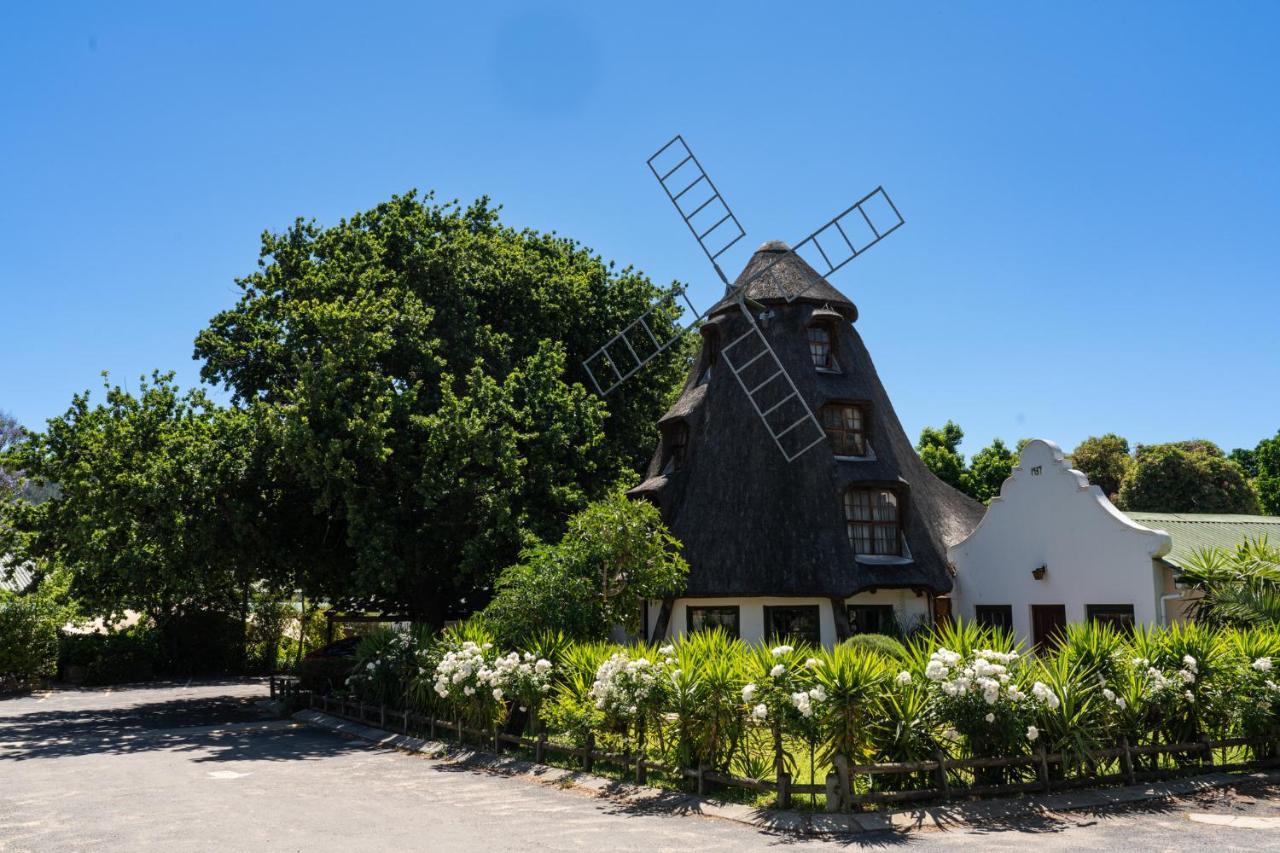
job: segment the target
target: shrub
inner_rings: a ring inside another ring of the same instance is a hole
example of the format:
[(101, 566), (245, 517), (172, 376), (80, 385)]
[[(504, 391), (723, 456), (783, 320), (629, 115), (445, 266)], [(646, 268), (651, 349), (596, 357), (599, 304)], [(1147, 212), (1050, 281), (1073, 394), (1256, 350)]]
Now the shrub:
[(60, 639), (59, 668), (62, 679), (71, 680), (77, 671), (83, 683), (87, 685), (106, 685), (150, 680), (155, 677), (159, 652), (156, 632), (150, 624), (144, 622), (119, 631), (81, 634), (64, 633)]
[(58, 636), (63, 616), (62, 609), (47, 599), (35, 594), (0, 598), (0, 690), (31, 688), (55, 673), (58, 654)]
[(908, 659), (908, 653), (904, 644), (893, 637), (881, 634), (859, 634), (849, 638), (842, 645), (851, 648), (865, 649), (876, 653), (889, 660), (904, 661)]

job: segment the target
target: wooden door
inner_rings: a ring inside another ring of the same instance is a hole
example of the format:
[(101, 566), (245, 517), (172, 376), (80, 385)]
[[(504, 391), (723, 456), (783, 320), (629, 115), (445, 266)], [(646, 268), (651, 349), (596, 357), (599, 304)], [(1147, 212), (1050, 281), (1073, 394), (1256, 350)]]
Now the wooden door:
[(1059, 604), (1048, 604), (1046, 605), (1032, 605), (1032, 638), (1037, 651), (1044, 649), (1051, 645), (1056, 645), (1059, 641), (1066, 624), (1065, 605)]

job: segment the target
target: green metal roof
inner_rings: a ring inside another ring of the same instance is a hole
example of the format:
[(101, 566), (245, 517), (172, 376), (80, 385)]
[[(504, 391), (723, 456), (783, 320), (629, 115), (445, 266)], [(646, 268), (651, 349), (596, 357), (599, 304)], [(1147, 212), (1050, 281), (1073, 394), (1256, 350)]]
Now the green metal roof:
[(1172, 551), (1162, 559), (1180, 568), (1196, 551), (1215, 547), (1233, 549), (1247, 538), (1254, 539), (1266, 536), (1274, 544), (1280, 544), (1280, 516), (1228, 515), (1212, 514), (1131, 512), (1124, 512), (1130, 519), (1149, 528), (1165, 530), (1172, 536)]

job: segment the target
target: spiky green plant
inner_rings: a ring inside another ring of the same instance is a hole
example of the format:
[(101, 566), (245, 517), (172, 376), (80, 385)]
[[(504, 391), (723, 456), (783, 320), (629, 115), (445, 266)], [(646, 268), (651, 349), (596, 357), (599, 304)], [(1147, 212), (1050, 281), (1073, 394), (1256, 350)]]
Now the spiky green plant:
[(1196, 621), (1217, 626), (1280, 625), (1280, 547), (1271, 545), (1264, 536), (1257, 539), (1248, 539), (1233, 549), (1214, 548), (1198, 550), (1182, 567), (1182, 580), (1202, 592), (1190, 609)]
[(815, 704), (822, 762), (834, 765), (838, 755), (856, 764), (873, 757), (880, 728), (884, 722), (884, 694), (892, 676), (889, 665), (880, 654), (861, 648), (840, 645), (817, 655), (818, 665), (813, 668), (814, 679), (825, 693), (825, 698)]

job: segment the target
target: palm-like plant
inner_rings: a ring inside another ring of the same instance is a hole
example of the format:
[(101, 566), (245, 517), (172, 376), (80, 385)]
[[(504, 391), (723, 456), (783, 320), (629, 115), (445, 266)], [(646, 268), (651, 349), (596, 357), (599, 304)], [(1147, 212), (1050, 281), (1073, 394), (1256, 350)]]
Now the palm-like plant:
[(1257, 539), (1247, 540), (1232, 550), (1214, 548), (1197, 551), (1183, 567), (1183, 580), (1202, 592), (1203, 596), (1192, 606), (1192, 614), (1197, 621), (1219, 626), (1280, 625), (1280, 547), (1272, 546), (1264, 536)]

